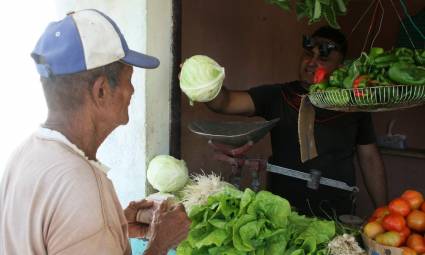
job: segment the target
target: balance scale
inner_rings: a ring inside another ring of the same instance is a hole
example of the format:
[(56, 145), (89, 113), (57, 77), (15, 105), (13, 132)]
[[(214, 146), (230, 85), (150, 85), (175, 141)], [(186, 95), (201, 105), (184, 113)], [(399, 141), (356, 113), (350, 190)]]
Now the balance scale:
[[(201, 120), (190, 123), (188, 127), (190, 131), (207, 139), (208, 145), (214, 149), (214, 159), (228, 163), (233, 167), (231, 169), (230, 182), (239, 189), (241, 185), (241, 177), (242, 169), (244, 168), (251, 172), (252, 177), (251, 188), (255, 191), (259, 191), (260, 187), (259, 177), (259, 173), (266, 171), (271, 172), (306, 181), (306, 187), (313, 190), (318, 190), (321, 185), (327, 186), (346, 191), (352, 192), (354, 196), (360, 189), (355, 186), (350, 186), (346, 183), (341, 181), (323, 177), (321, 171), (312, 168), (309, 173), (297, 170), (279, 166), (268, 163), (267, 160), (249, 158), (246, 156), (247, 152), (273, 128), (278, 123), (279, 119), (277, 118), (269, 121), (253, 122), (225, 122)], [(363, 220), (353, 215), (341, 215), (340, 220), (348, 224), (357, 225), (362, 223)]]

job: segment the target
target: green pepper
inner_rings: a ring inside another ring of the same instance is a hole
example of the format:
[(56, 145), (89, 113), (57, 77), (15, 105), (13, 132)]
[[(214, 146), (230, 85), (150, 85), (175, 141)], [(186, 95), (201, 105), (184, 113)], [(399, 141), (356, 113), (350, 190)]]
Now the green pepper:
[(379, 47), (373, 47), (372, 49), (371, 47), (369, 54), (369, 58), (374, 59), (378, 56), (384, 53), (384, 49)]
[(324, 82), (320, 83), (314, 84), (309, 87), (309, 92), (311, 93), (315, 92), (324, 91), (327, 87), (328, 89), (329, 84), (327, 82)]
[(341, 87), (343, 86), (343, 82), (344, 78), (345, 77), (347, 73), (347, 69), (344, 67), (340, 67), (342, 68), (339, 68), (333, 72), (332, 73), (329, 78), (329, 82), (330, 86), (335, 87)]
[(406, 48), (398, 48), (394, 50), (394, 54), (397, 56), (398, 60), (398, 62), (403, 62), (412, 63), (416, 62), (414, 60), (414, 51), (410, 49)]
[(360, 75), (363, 70), (364, 65), (362, 64), (360, 59), (357, 59), (351, 63), (348, 69), (347, 76), (344, 78), (343, 83), (343, 87), (347, 89), (351, 89), (354, 81), (356, 78), (356, 77)]
[(392, 81), (388, 78), (386, 74), (382, 74), (382, 73), (377, 75), (376, 80), (378, 81), (379, 85), (388, 85), (392, 84)]
[(404, 85), (425, 85), (425, 67), (417, 66), (413, 64), (404, 62), (400, 62), (393, 64), (388, 71), (388, 75), (390, 79), (399, 84)]
[(377, 68), (383, 68), (388, 67), (393, 63), (397, 62), (398, 61), (398, 57), (396, 55), (389, 52), (377, 56), (374, 60), (373, 58), (372, 64)]
[(415, 58), (417, 65), (420, 65), (425, 66), (425, 49), (416, 49), (415, 52)]
[(414, 51), (408, 48), (403, 48), (404, 47), (400, 48), (396, 48), (394, 51), (394, 54), (398, 57), (402, 56), (407, 57), (413, 57), (414, 55)]

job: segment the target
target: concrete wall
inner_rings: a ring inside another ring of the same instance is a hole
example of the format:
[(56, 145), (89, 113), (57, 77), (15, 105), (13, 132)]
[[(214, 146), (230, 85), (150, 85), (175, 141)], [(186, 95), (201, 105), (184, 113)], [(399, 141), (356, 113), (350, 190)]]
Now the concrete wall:
[[(223, 85), (230, 89), (243, 90), (262, 84), (290, 81), (297, 78), (299, 59), (302, 51), (301, 44), (301, 35), (309, 33), (322, 24), (307, 25), (305, 20), (298, 22), (294, 12), (288, 13), (268, 4), (263, 0), (234, 0), (230, 1), (224, 0), (207, 1), (203, 0), (183, 0), (182, 25), (182, 59), (187, 58), (195, 54), (205, 54), (213, 58), (226, 68), (226, 78)], [(199, 119), (224, 120), (238, 120), (251, 121), (255, 119), (221, 115), (212, 113), (202, 104), (197, 104), (193, 107), (189, 106), (186, 96), (182, 95), (182, 158), (186, 160), (191, 171), (196, 172), (201, 170), (221, 172), (225, 177), (230, 169), (229, 165), (212, 160), (212, 150), (208, 146), (206, 140), (189, 132), (187, 125), (192, 121)], [(406, 187), (416, 188), (425, 192), (425, 187), (421, 182), (425, 176), (424, 161), (397, 157), (383, 156), (387, 167), (391, 198), (395, 197)], [(425, 148), (425, 107), (408, 110), (386, 113), (373, 114), (378, 134), (383, 134), (387, 121), (392, 118), (397, 118), (396, 131), (407, 134), (412, 147)], [(399, 26), (397, 17), (388, 2), (385, 1), (385, 17), (381, 32), (375, 44), (390, 49), (394, 43), (398, 33)], [(372, 17), (369, 13), (354, 33), (349, 36), (349, 57), (359, 56)], [(350, 1), (348, 16), (339, 18), (343, 31), (349, 35), (354, 25), (371, 1)], [(266, 158), (271, 154), (269, 137), (265, 137), (249, 152), (248, 157)], [(363, 191), (359, 195), (359, 215), (365, 215), (371, 212), (371, 202), (360, 180), (360, 185)], [(424, 1), (409, 1), (410, 13), (414, 13), (425, 6)]]
[(156, 154), (168, 154), (169, 146), (169, 130), (171, 65), (171, 1), (137, 0), (126, 1), (94, 0), (82, 0), (74, 1), (56, 0), (59, 17), (70, 11), (88, 8), (94, 8), (104, 12), (115, 20), (126, 38), (130, 48), (145, 53), (158, 57), (161, 62), (160, 68), (152, 70), (147, 70), (135, 68), (132, 80), (135, 90), (129, 110), (130, 118), (129, 123), (116, 129), (99, 148), (98, 158), (112, 169), (108, 174), (112, 180), (117, 191), (121, 203), (126, 206), (130, 200), (140, 199), (145, 196), (147, 184), (146, 177), (146, 169), (148, 161)]

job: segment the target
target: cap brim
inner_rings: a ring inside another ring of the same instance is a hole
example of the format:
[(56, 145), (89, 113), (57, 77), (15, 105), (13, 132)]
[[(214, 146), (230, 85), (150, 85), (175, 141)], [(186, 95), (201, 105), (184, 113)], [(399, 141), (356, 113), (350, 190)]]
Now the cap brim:
[(160, 62), (158, 59), (152, 56), (147, 55), (131, 50), (129, 50), (124, 58), (121, 59), (121, 61), (127, 64), (138, 67), (142, 68), (151, 69), (156, 68), (159, 66)]

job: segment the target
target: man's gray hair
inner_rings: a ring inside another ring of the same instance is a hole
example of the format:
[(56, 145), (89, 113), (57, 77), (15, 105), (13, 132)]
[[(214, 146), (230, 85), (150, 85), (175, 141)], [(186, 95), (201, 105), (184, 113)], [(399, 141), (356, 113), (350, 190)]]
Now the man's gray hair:
[(119, 76), (125, 64), (118, 62), (114, 62), (114, 63), (94, 69), (78, 73), (51, 77), (47, 78), (43, 77), (40, 78), (42, 83), (48, 109), (54, 111), (72, 111), (81, 106), (84, 102), (84, 94), (90, 92), (95, 81), (101, 76), (105, 76), (107, 79), (111, 88), (114, 89), (118, 84), (119, 80)]

